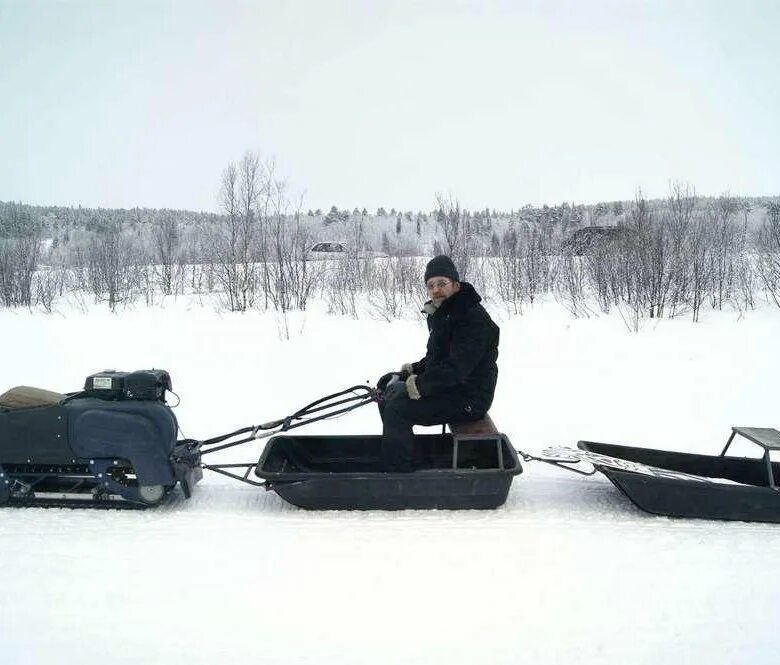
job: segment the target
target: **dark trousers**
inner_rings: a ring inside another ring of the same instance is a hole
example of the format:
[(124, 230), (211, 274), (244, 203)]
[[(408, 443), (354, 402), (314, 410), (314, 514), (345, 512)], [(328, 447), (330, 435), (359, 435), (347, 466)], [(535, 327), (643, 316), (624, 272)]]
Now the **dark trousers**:
[(410, 471), (414, 464), (414, 446), (413, 425), (431, 425), (478, 420), (485, 414), (474, 412), (468, 400), (458, 393), (449, 393), (432, 397), (423, 397), (418, 400), (409, 399), (404, 383), (396, 383), (387, 388), (383, 401), (379, 402), (379, 408), (383, 423), (382, 451), (384, 468), (389, 471)]

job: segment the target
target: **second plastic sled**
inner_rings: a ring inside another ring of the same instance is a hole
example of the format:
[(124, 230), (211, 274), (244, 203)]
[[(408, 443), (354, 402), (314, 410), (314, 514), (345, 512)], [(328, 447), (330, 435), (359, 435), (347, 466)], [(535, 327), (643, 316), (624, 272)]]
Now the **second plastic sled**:
[[(771, 461), (770, 452), (780, 450), (780, 432), (770, 428), (734, 427), (721, 455), (703, 455), (584, 441), (577, 442), (579, 450), (558, 450), (555, 456), (564, 463), (588, 462), (604, 475), (639, 508), (653, 514), (676, 517), (780, 523), (780, 463)], [(764, 449), (762, 456), (757, 458), (735, 457), (725, 455), (738, 434)]]

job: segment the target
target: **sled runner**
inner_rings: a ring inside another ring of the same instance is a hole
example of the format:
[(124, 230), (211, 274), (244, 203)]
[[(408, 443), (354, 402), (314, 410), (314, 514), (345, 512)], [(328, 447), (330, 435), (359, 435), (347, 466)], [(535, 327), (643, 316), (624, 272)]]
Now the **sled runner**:
[[(768, 428), (734, 427), (720, 455), (712, 456), (583, 441), (578, 442), (578, 449), (560, 448), (545, 450), (543, 460), (570, 468), (581, 462), (587, 462), (604, 475), (639, 508), (653, 514), (677, 517), (768, 522), (780, 523), (780, 463), (771, 461), (770, 452), (780, 450), (780, 431)], [(763, 448), (761, 458), (731, 457), (726, 454), (737, 434)]]

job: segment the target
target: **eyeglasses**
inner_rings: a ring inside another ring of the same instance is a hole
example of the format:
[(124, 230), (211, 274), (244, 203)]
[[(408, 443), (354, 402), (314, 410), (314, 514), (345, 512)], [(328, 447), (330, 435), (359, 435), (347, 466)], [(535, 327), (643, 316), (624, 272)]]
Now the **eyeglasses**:
[(442, 289), (452, 284), (451, 280), (441, 280), (434, 282), (430, 282), (426, 284), (427, 291), (432, 291), (437, 288)]

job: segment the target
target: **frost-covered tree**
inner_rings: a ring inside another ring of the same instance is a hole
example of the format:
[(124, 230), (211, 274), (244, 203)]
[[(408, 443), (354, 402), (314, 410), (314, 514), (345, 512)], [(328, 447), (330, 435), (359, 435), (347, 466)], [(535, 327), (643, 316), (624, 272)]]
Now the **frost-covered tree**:
[(20, 205), (12, 203), (0, 209), (0, 302), (6, 306), (30, 306), (33, 296), (33, 279), (40, 253), (42, 233), (42, 226), (40, 222), (33, 219), (30, 210)]

